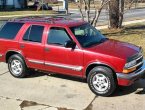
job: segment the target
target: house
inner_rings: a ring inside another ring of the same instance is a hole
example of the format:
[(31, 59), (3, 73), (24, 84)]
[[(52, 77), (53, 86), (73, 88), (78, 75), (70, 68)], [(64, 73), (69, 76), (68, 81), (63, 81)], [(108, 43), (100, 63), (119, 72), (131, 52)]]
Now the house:
[(27, 5), (27, 0), (0, 0), (0, 9), (6, 9), (17, 8), (21, 9), (19, 8), (25, 8)]

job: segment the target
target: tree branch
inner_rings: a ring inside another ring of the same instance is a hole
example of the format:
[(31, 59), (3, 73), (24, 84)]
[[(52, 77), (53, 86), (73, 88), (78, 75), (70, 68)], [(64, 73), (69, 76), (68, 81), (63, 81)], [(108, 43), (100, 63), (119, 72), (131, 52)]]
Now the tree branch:
[[(75, 3), (77, 6), (81, 15), (82, 20), (84, 21), (84, 16), (82, 11), (82, 7), (80, 5), (82, 4), (79, 4), (75, 2)], [(80, 3), (81, 3), (81, 2), (80, 1)]]
[(105, 5), (109, 3), (108, 2), (111, 0), (104, 1), (106, 0), (102, 0), (101, 5), (99, 9), (97, 9), (96, 5), (95, 8), (95, 15), (91, 23), (95, 28), (96, 25), (102, 10)]

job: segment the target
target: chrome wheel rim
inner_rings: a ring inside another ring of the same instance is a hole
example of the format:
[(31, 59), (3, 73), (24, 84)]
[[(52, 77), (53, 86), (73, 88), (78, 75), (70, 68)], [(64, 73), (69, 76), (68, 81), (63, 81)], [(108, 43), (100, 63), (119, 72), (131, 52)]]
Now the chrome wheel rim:
[(14, 60), (12, 61), (10, 66), (11, 66), (12, 73), (15, 75), (20, 75), (21, 74), (23, 69), (22, 70), (22, 65), (20, 61), (18, 60)]
[(93, 78), (92, 83), (94, 87), (97, 91), (102, 92), (106, 91), (109, 87), (109, 80), (105, 75), (101, 74), (96, 74)]

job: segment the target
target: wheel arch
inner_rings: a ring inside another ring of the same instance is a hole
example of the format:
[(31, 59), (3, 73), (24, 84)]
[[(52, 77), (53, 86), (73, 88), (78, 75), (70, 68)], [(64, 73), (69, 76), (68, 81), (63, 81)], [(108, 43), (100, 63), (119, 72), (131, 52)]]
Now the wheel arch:
[(92, 69), (97, 66), (103, 66), (107, 67), (112, 70), (114, 78), (117, 80), (117, 76), (114, 68), (111, 66), (107, 64), (98, 62), (94, 62), (94, 63), (89, 64), (86, 69), (85, 72), (85, 77), (87, 78), (90, 71)]
[(6, 52), (5, 57), (5, 62), (8, 63), (8, 59), (11, 58), (9, 57), (15, 54), (19, 54), (23, 59), (25, 62), (25, 60), (22, 53), (20, 52), (22, 51), (10, 50)]

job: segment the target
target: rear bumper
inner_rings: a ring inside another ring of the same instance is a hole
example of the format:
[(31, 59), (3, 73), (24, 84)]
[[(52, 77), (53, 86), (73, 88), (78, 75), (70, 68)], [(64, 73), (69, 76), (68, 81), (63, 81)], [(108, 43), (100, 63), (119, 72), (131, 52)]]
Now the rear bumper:
[(0, 58), (1, 57), (4, 55), (0, 54)]
[(4, 62), (4, 55), (0, 53), (0, 62)]
[(145, 59), (143, 65), (139, 70), (138, 70), (132, 73), (128, 74), (120, 73), (116, 73), (117, 75), (118, 85), (128, 86), (132, 84), (133, 83), (135, 83), (133, 82), (139, 79), (143, 76), (145, 75)]

